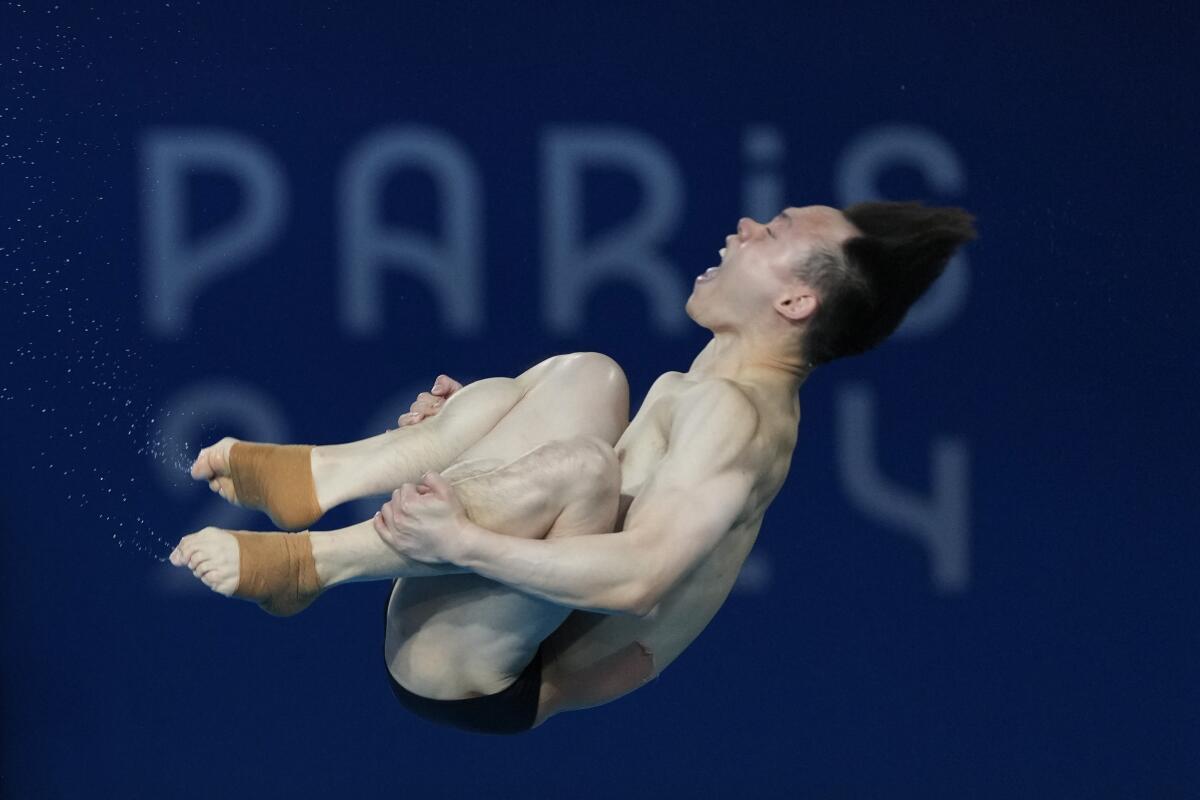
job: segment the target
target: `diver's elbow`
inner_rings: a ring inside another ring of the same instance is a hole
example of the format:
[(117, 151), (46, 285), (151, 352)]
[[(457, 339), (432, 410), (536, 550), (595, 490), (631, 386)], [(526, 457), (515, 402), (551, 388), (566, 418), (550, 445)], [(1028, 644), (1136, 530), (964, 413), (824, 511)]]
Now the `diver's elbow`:
[(593, 601), (580, 607), (599, 613), (616, 616), (626, 616), (643, 618), (649, 615), (658, 604), (658, 598), (640, 587), (633, 585), (627, 585), (619, 588), (615, 587), (592, 599)]
[(643, 588), (632, 594), (630, 602), (626, 606), (624, 613), (630, 616), (641, 618), (649, 617), (660, 605), (663, 593), (655, 588)]

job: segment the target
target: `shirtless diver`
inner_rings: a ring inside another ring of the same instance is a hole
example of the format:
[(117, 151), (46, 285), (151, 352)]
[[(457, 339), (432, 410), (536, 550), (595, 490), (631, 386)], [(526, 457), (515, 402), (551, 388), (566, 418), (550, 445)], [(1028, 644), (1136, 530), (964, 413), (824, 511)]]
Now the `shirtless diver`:
[(347, 581), (394, 579), (386, 608), (384, 651), (392, 691), (403, 706), (434, 722), (483, 733), (516, 733), (534, 728), (556, 713), (605, 704), (639, 687), (671, 664), (701, 632), (724, 602), (789, 469), (800, 423), (799, 389), (816, 366), (869, 350), (887, 338), (961, 245), (974, 238), (973, 217), (963, 209), (868, 201), (842, 211), (825, 205), (786, 209), (764, 225), (743, 217), (720, 251), (721, 263), (697, 277), (685, 311), (713, 335), (686, 373), (667, 372), (655, 381), (631, 423), (626, 376), (613, 360), (595, 352), (550, 357), (514, 379), (489, 378), (461, 387), (444, 376), (418, 399), (397, 429), (354, 443), (318, 447), (246, 443), (227, 438), (201, 451), (191, 472), (232, 503), (263, 510), (284, 530), (306, 529), (334, 505), (395, 490), (372, 520), (329, 532), (256, 533), (208, 528), (182, 538), (170, 557), (219, 594), (255, 600), (271, 614), (294, 615), (323, 591)]

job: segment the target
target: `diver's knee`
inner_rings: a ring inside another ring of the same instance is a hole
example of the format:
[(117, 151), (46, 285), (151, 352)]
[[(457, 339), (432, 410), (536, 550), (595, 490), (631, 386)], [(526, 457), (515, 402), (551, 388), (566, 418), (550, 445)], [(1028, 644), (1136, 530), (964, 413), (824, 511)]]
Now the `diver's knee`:
[(619, 503), (621, 479), (619, 462), (612, 447), (600, 437), (589, 435), (580, 435), (561, 442), (567, 455), (560, 463), (560, 478), (564, 487), (561, 500), (568, 504), (579, 504), (579, 509), (585, 508), (606, 518), (601, 527), (614, 525)]
[(595, 486), (607, 491), (619, 487), (620, 475), (620, 466), (618, 458), (612, 445), (601, 437), (584, 433), (566, 440), (571, 452), (571, 476), (579, 483)]
[(607, 384), (626, 385), (626, 378), (622, 368), (614, 359), (603, 353), (592, 351), (583, 351), (562, 356), (561, 368), (570, 370), (580, 378)]
[(622, 368), (613, 358), (598, 352), (583, 352), (572, 354), (569, 368), (581, 386), (586, 386), (588, 391), (607, 404), (624, 407), (627, 415), (629, 399), (629, 388), (627, 378)]
[(552, 366), (552, 376), (574, 389), (584, 392), (589, 399), (611, 405), (621, 404), (627, 409), (629, 390), (627, 378), (621, 366), (612, 358), (602, 353), (589, 351), (558, 356)]

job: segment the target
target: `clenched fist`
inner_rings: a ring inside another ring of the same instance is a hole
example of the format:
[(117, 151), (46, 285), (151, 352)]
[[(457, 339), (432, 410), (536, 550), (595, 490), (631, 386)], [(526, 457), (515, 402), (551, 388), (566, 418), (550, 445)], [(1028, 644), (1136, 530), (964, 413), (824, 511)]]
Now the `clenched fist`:
[(381, 508), (373, 519), (374, 528), (383, 541), (403, 556), (425, 563), (444, 563), (452, 560), (453, 549), (459, 538), (458, 534), (469, 521), (463, 507), (450, 484), (439, 473), (431, 472), (424, 475), (421, 484), (404, 483)]

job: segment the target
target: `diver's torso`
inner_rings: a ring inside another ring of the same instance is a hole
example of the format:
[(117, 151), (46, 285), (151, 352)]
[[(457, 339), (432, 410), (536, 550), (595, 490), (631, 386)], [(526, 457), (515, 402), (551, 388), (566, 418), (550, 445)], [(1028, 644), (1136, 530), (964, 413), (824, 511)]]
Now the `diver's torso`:
[[(585, 667), (637, 640), (653, 652), (656, 671), (664, 669), (699, 635), (725, 601), (759, 532), (766, 508), (785, 480), (795, 443), (799, 416), (799, 400), (781, 409), (742, 386), (759, 411), (760, 423), (751, 449), (757, 478), (745, 513), (706, 560), (676, 585), (649, 615), (642, 617), (574, 612), (547, 642), (560, 668), (571, 671)], [(666, 373), (655, 382), (634, 419), (615, 446), (622, 470), (621, 505), (617, 528), (621, 530), (629, 509), (668, 451), (674, 412), (681, 394), (697, 384), (679, 372)]]

